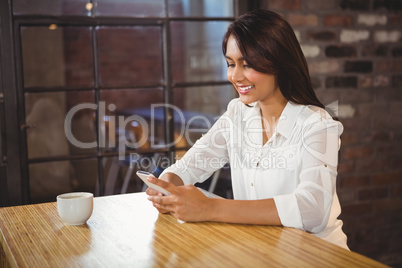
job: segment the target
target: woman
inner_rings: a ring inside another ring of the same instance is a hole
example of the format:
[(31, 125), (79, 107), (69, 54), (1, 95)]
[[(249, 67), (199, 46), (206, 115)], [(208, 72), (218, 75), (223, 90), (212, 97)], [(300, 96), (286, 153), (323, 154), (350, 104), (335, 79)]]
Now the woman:
[[(239, 94), (239, 98), (230, 101), (226, 112), (202, 138), (198, 140), (185, 156), (163, 172), (158, 180), (149, 176), (148, 180), (168, 190), (172, 195), (166, 196), (150, 188), (147, 191), (149, 199), (161, 213), (170, 213), (178, 219), (186, 221), (215, 221), (236, 223), (276, 225), (292, 227), (302, 229), (337, 245), (347, 248), (345, 235), (342, 230), (342, 221), (337, 219), (341, 210), (336, 191), (337, 160), (343, 126), (331, 117), (317, 98), (311, 85), (307, 64), (298, 42), (289, 24), (281, 16), (267, 10), (256, 10), (240, 17), (230, 25), (223, 39), (223, 51), (228, 66), (227, 77)], [(226, 162), (230, 162), (234, 200), (220, 199), (208, 199), (192, 184), (204, 181), (217, 169), (223, 166)]]

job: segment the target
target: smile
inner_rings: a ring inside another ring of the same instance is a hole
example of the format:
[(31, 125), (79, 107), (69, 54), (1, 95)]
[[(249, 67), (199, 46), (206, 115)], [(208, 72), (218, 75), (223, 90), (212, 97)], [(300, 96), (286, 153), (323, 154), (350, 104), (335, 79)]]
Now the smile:
[(242, 94), (246, 94), (252, 90), (255, 86), (253, 85), (249, 86), (238, 86), (239, 93)]

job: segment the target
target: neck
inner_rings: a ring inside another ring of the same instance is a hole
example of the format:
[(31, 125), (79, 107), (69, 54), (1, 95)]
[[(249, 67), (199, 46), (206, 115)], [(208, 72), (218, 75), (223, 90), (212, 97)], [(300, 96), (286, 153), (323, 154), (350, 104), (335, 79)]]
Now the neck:
[(270, 99), (269, 101), (263, 102), (259, 102), (259, 105), (261, 110), (261, 114), (264, 119), (272, 123), (277, 121), (278, 120), (288, 101), (281, 94), (281, 97), (277, 98)]

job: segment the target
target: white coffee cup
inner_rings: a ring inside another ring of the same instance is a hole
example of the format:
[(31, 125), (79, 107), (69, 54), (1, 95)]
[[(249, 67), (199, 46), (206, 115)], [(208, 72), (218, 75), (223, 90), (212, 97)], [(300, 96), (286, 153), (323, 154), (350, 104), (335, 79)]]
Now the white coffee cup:
[(57, 196), (57, 207), (59, 215), (63, 221), (67, 224), (72, 225), (80, 225), (85, 224), (92, 214), (93, 208), (93, 194), (85, 192), (74, 192), (62, 194)]

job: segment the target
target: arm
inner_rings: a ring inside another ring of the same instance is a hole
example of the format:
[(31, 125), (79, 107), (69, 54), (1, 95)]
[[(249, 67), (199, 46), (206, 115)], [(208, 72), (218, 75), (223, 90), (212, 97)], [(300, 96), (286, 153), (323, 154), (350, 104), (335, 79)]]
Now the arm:
[(213, 221), (233, 223), (251, 224), (272, 225), (282, 225), (280, 221), (275, 203), (273, 199), (253, 200), (238, 200), (216, 199), (211, 199), (210, 210), (208, 214), (208, 220)]
[[(331, 209), (335, 187), (338, 144), (339, 135), (342, 131), (342, 126), (335, 122), (324, 122), (317, 124), (309, 125), (304, 134), (303, 145), (304, 149), (301, 155), (301, 167), (300, 182), (297, 188), (290, 194), (276, 196), (272, 199), (251, 201), (231, 200), (209, 200), (200, 193), (189, 188), (191, 194), (187, 195), (180, 189), (175, 189), (167, 185), (163, 185), (175, 193), (174, 197), (151, 198), (157, 208), (163, 208), (172, 212), (172, 214), (181, 219), (194, 221), (205, 220), (241, 223), (282, 225), (306, 230), (312, 232), (319, 232), (325, 228)], [(187, 206), (189, 202), (194, 202), (192, 206)]]
[(182, 158), (178, 160), (164, 171), (161, 177), (166, 173), (174, 173), (179, 177), (184, 184), (193, 184), (202, 182), (209, 178), (215, 171), (223, 167), (229, 160), (228, 150), (227, 146), (230, 141), (230, 136), (234, 128), (232, 119), (234, 116), (236, 105), (241, 104), (239, 100), (233, 99), (228, 105), (228, 109), (215, 123), (208, 132), (199, 139), (197, 141), (186, 153)]
[[(182, 158), (165, 170), (162, 173), (157, 181), (164, 181), (169, 183), (173, 186), (191, 185), (197, 182), (201, 182), (208, 178), (216, 170), (222, 167), (228, 160), (226, 142), (223, 132), (225, 129), (226, 121), (225, 116), (222, 116), (207, 133), (207, 134), (200, 138), (192, 148)], [(161, 193), (155, 190), (148, 188), (146, 192), (149, 196), (163, 196)], [(167, 209), (157, 206), (156, 201), (153, 201), (156, 208), (162, 213), (172, 212)], [(212, 160), (220, 160), (218, 165)]]
[(179, 187), (167, 182), (150, 177), (149, 181), (162, 187), (169, 191), (172, 195), (168, 196), (163, 196), (159, 195), (149, 196), (148, 199), (153, 202), (154, 206), (160, 211), (169, 212), (177, 218), (186, 221), (210, 221), (252, 224), (281, 225), (281, 223), (276, 208), (275, 203), (273, 199), (255, 200), (238, 200), (216, 199), (208, 198), (192, 185), (180, 186)]
[(178, 186), (184, 185), (184, 184), (181, 178), (177, 175), (176, 174), (167, 172), (168, 173), (164, 173), (159, 179), (160, 179), (173, 184), (173, 185)]
[(314, 233), (319, 233), (325, 229), (331, 216), (331, 224), (333, 224), (340, 212), (340, 208), (336, 198), (336, 175), (337, 161), (339, 146), (339, 137), (343, 129), (342, 125), (338, 122), (331, 120), (312, 120), (312, 122), (306, 121), (302, 136), (302, 148), (300, 157), (301, 161), (301, 170), (299, 176), (299, 182), (297, 188), (291, 193), (274, 197), (280, 219), (284, 226), (293, 227)]

